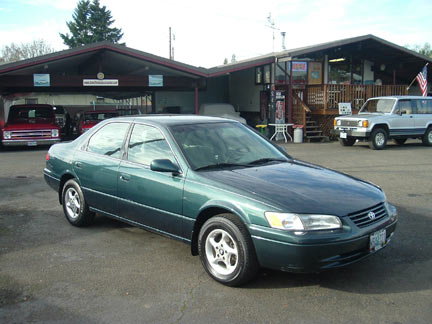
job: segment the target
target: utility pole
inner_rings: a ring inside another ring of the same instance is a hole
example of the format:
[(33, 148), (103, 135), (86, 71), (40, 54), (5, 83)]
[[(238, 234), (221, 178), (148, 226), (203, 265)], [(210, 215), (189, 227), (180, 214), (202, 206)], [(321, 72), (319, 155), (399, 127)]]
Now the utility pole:
[(175, 41), (175, 36), (172, 32), (172, 29), (173, 28), (169, 27), (169, 58), (170, 60), (174, 60), (174, 50), (173, 41)]
[(264, 26), (272, 29), (272, 38), (273, 42), (272, 47), (272, 52), (274, 52), (274, 48), (275, 34), (275, 30), (280, 30), (279, 28), (275, 27), (275, 22), (273, 18), (272, 20), (271, 13), (272, 12), (270, 12), (267, 18), (267, 24)]

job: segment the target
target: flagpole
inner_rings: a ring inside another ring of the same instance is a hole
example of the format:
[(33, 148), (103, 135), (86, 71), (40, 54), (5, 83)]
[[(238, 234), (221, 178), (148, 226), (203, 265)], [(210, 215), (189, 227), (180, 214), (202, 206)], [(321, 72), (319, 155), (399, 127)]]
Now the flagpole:
[[(418, 76), (414, 77), (414, 78), (410, 84), (407, 88), (406, 90), (408, 91), (409, 89), (415, 81), (417, 77)], [(428, 66), (429, 62), (427, 63), (426, 64), (425, 66)]]

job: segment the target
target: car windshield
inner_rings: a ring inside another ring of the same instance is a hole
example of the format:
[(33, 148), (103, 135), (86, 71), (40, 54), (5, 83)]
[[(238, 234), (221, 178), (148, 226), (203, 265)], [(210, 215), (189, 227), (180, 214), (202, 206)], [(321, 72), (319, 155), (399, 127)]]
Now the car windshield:
[(55, 106), (53, 107), (55, 114), (65, 114), (65, 111), (63, 107), (61, 106)]
[(35, 108), (31, 107), (11, 107), (8, 119), (8, 123), (19, 122), (45, 122), (54, 119), (53, 109), (50, 107), (39, 107)]
[(111, 118), (118, 116), (118, 113), (116, 112), (103, 112), (99, 113), (85, 113), (84, 116), (84, 121), (101, 121), (106, 119)]
[(228, 167), (250, 167), (265, 163), (284, 162), (289, 160), (289, 158), (272, 145), (265, 140), (258, 134), (243, 125), (236, 123), (209, 123), (175, 126), (171, 128), (171, 133), (183, 152), (186, 158), (194, 170)]
[(361, 108), (360, 113), (390, 113), (393, 107), (396, 100), (394, 99), (373, 99), (368, 101), (367, 101), (363, 107)]

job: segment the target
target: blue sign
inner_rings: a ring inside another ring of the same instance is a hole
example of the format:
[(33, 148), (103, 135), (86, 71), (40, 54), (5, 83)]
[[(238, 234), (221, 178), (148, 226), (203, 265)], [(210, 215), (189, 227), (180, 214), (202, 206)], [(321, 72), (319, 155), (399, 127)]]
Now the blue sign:
[(34, 87), (50, 87), (50, 75), (48, 74), (33, 74), (34, 80)]
[(163, 87), (163, 75), (149, 75), (149, 86), (152, 87)]

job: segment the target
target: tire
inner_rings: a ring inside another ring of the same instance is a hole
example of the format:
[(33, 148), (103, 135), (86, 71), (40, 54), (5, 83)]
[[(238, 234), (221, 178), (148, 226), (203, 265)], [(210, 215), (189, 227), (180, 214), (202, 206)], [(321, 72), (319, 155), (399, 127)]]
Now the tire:
[(62, 195), (62, 204), (64, 213), (69, 223), (75, 226), (80, 227), (87, 226), (91, 224), (94, 220), (95, 214), (90, 211), (87, 204), (85, 200), (81, 189), (79, 185), (75, 179), (69, 179), (65, 184), (63, 188)]
[(369, 145), (371, 149), (378, 150), (382, 150), (386, 148), (387, 141), (388, 137), (387, 132), (382, 128), (378, 128), (373, 130), (370, 136), (369, 141)]
[(394, 139), (395, 144), (398, 145), (403, 145), (406, 141), (408, 139)]
[(355, 144), (356, 140), (355, 138), (349, 138), (345, 139), (339, 138), (339, 143), (343, 146), (353, 146)]
[(422, 141), (424, 145), (428, 146), (432, 146), (432, 127), (429, 127), (426, 131), (422, 138)]
[(256, 256), (255, 250), (249, 234), (244, 224), (231, 214), (222, 214), (211, 218), (204, 223), (199, 233), (198, 242), (198, 250), (201, 261), (207, 273), (215, 280), (227, 286), (239, 286), (253, 279), (259, 269), (259, 265)]

